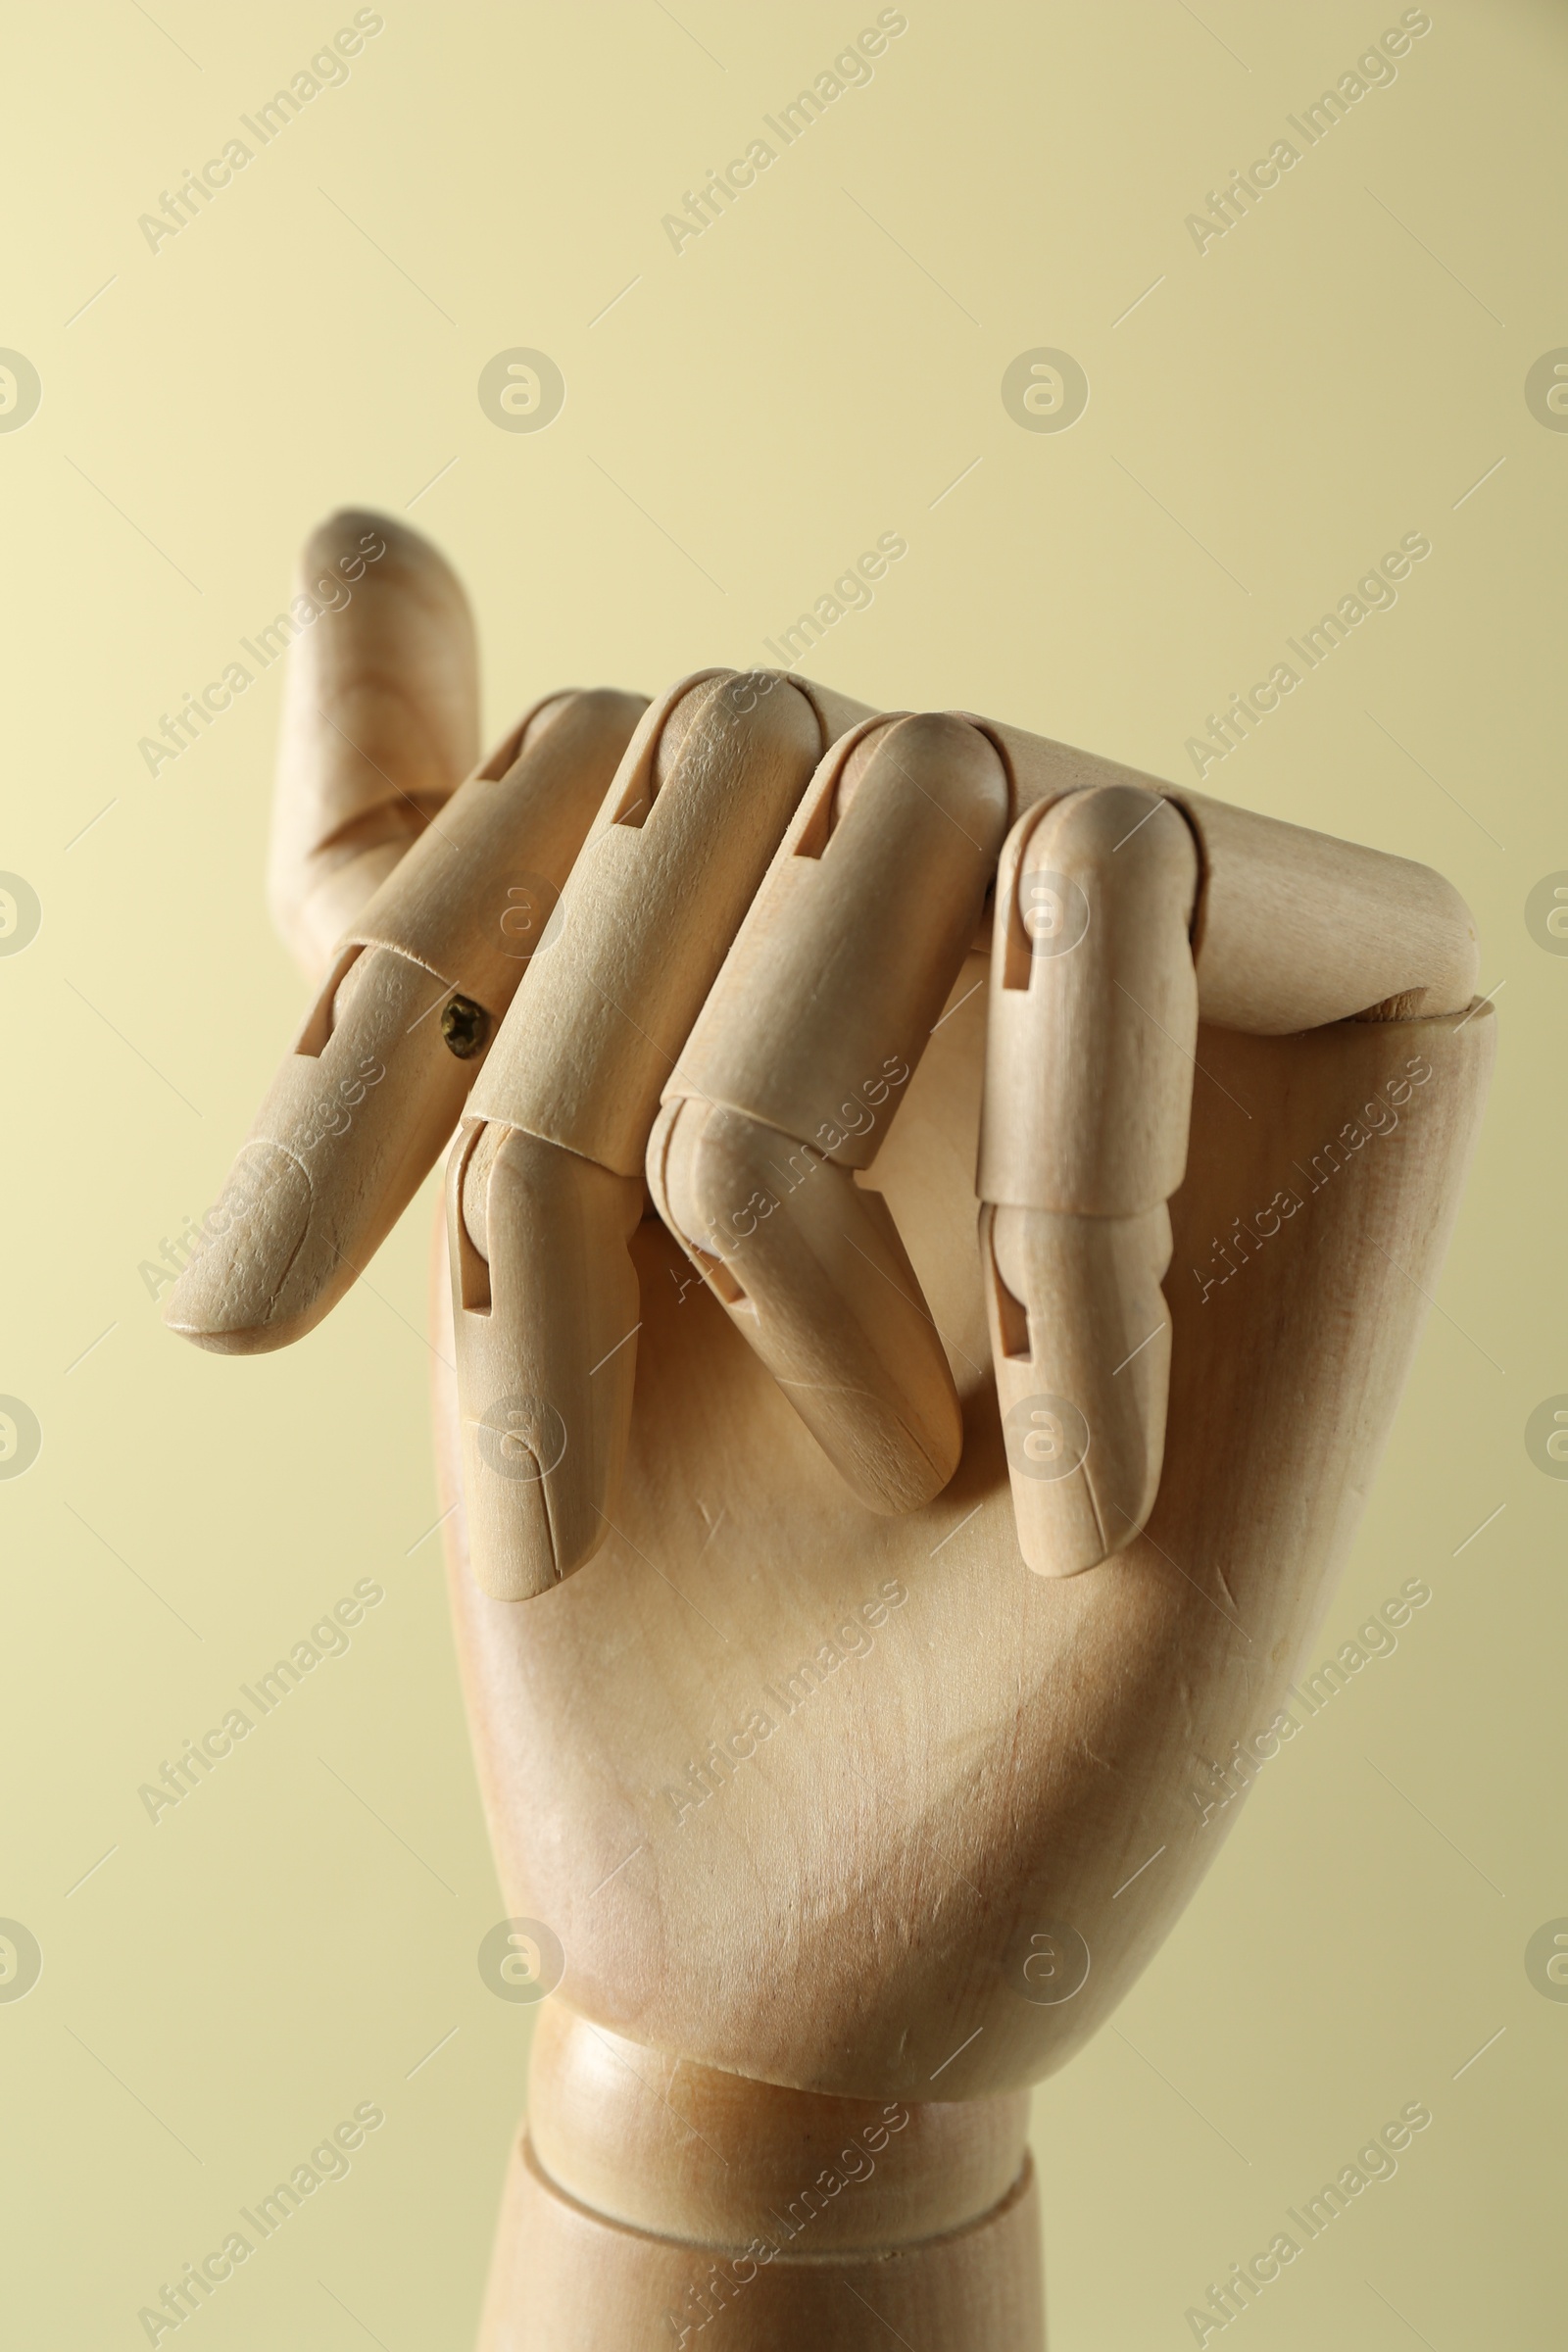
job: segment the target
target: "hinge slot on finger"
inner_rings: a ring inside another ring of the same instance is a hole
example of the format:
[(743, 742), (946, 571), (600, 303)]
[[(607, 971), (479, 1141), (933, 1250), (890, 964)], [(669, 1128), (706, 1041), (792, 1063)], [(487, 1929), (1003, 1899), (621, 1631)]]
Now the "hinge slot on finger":
[(466, 1136), (461, 1140), (455, 1166), (449, 1178), (456, 1254), (458, 1304), (464, 1313), (489, 1315), (492, 1301), (489, 1262), (476, 1246), (467, 1224), (466, 1198), (472, 1158), (486, 1130), (486, 1122), (472, 1121)]
[(335, 1001), (339, 989), (349, 970), (364, 952), (364, 943), (354, 943), (341, 952), (299, 1034), (293, 1049), (295, 1054), (318, 1059), (333, 1034)]
[(712, 1291), (725, 1305), (734, 1308), (751, 1308), (752, 1303), (743, 1288), (723, 1259), (705, 1250), (682, 1234), (682, 1244)]
[(1027, 1360), (1032, 1355), (1027, 1307), (1011, 1291), (1004, 1280), (996, 1259), (993, 1231), (994, 1211), (988, 1204), (982, 1211), (982, 1247), (987, 1277), (992, 1289), (1002, 1352), (1010, 1360)]

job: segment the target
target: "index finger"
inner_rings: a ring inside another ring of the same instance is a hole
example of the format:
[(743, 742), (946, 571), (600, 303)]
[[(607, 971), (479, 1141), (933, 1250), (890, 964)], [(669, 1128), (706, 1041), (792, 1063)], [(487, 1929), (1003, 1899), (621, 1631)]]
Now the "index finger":
[(208, 1229), (208, 1246), (187, 1265), (165, 1309), (169, 1324), (198, 1344), (225, 1352), (253, 1352), (286, 1345), (313, 1327), (341, 1297), (401, 1213), (447, 1142), (601, 799), (643, 708), (641, 698), (607, 691), (557, 696), (537, 709), (431, 822), (341, 941), (325, 985), (275, 1077)]

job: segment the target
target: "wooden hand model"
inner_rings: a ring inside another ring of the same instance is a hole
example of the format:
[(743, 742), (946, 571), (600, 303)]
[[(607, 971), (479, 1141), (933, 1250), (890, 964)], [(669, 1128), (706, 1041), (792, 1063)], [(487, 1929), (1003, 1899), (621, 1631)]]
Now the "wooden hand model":
[(267, 1350), (300, 1338), (344, 1295), (451, 1138), (437, 1403), (453, 1608), (484, 1795), (520, 1967), (561, 1982), (542, 2009), (483, 2324), (492, 2352), (631, 2352), (662, 2343), (1025, 2352), (1041, 2335), (1027, 2089), (1101, 2026), (1173, 1925), (1280, 1729), (1282, 1701), (1350, 1541), (1441, 1266), (1493, 1054), (1471, 919), (1451, 886), (1420, 865), (1242, 811), (975, 714), (885, 715), (782, 673), (699, 672), (655, 701), (600, 690), (547, 699), (478, 766), (475, 637), (462, 588), (436, 551), (401, 524), (348, 513), (311, 539), (301, 585), (367, 558), (352, 598), (293, 648), (270, 880), (274, 914), (319, 991), (167, 1311), (173, 1328), (216, 1351)]

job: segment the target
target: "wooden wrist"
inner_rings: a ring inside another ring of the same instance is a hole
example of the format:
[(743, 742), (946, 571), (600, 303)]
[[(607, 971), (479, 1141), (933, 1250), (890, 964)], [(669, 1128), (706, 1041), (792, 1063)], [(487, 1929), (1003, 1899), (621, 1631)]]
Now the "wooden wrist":
[(1041, 2331), (1037, 2207), (1026, 2140), (1028, 2094), (948, 2103), (843, 2099), (770, 2085), (647, 2050), (552, 2004), (543, 2012), (531, 2061), (528, 2129), (512, 2155), (480, 2342), (486, 2352), (620, 2352), (636, 2344), (704, 2344), (750, 2352), (789, 2340), (857, 2352), (896, 2330), (914, 2343), (973, 2352), (1036, 2352)]

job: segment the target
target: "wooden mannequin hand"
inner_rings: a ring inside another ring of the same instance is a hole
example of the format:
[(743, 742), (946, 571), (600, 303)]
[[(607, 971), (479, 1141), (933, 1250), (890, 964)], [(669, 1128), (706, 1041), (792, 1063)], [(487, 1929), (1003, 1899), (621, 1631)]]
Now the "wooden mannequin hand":
[[(986, 719), (882, 717), (792, 678), (709, 672), (661, 699), (564, 695), (539, 708), (472, 781), (476, 668), (463, 592), (432, 549), (382, 517), (347, 514), (316, 534), (304, 576), (381, 536), (355, 602), (295, 648), (275, 835), (273, 906), (322, 989), (168, 1317), (208, 1348), (270, 1348), (307, 1331), (353, 1280), (453, 1131), (436, 1396), (454, 1618), (505, 1900), (561, 1981), (537, 2061), (555, 2087), (534, 2132), (546, 2168), (586, 2206), (652, 2232), (725, 2246), (689, 2170), (699, 2084), (736, 2076), (845, 2101), (958, 2103), (1023, 2090), (1101, 2024), (1180, 1913), (1280, 1724), (1288, 1686), (1348, 1543), (1445, 1250), (1490, 1060), (1491, 1012), (1472, 1008), (1475, 940), (1456, 894), (1423, 868), (1226, 808)], [(630, 2180), (613, 2134), (686, 2171), (683, 2206)], [(1016, 2170), (1016, 2138), (1000, 2175), (937, 2226), (982, 2213)], [(672, 2108), (667, 2061), (700, 2061)]]

